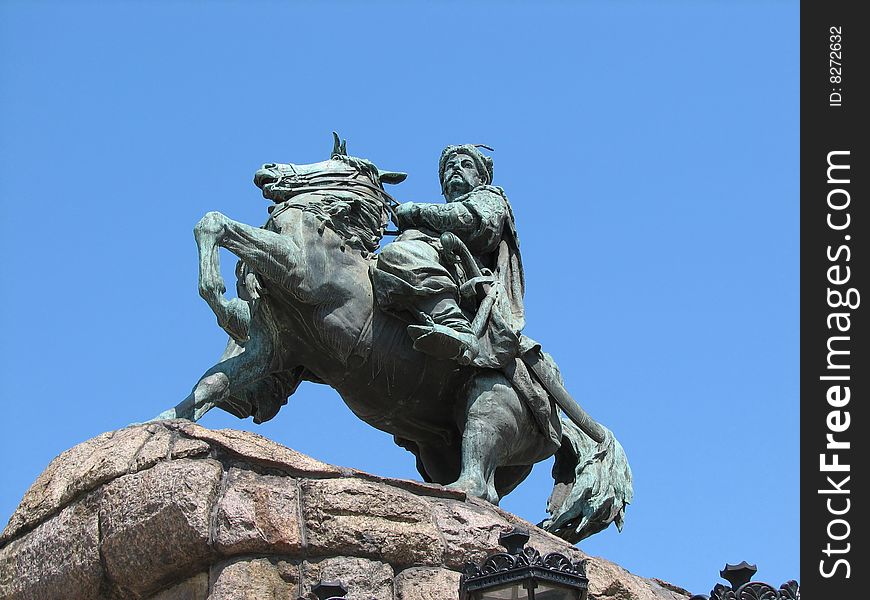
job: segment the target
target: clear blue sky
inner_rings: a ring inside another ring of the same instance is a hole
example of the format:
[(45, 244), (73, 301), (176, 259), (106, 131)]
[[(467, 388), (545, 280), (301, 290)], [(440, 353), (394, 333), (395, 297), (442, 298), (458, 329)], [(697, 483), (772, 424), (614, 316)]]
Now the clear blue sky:
[[(496, 184), (505, 187), (516, 212), (527, 274), (527, 332), (555, 356), (576, 399), (620, 438), (634, 469), (636, 494), (622, 534), (612, 529), (581, 544), (584, 551), (612, 559), (634, 572), (707, 593), (725, 562), (756, 561), (760, 579), (776, 584), (798, 576), (799, 18), (798, 2), (684, 2), (570, 3), (365, 3), (173, 2), (85, 3), (4, 2), (0, 8), (0, 331), (0, 398), (0, 521), (9, 517), (29, 484), (58, 453), (99, 433), (149, 418), (179, 401), (222, 351), (226, 338), (197, 292), (193, 225), (205, 212), (216, 209), (242, 222), (261, 224), (267, 204), (250, 180), (262, 162), (314, 162), (328, 158), (333, 128), (347, 139), (350, 153), (411, 175), (394, 193), (399, 200), (438, 201), (437, 158), (445, 144), (472, 142), (493, 146)], [(262, 427), (213, 410), (203, 425), (249, 429), (326, 461), (392, 476), (416, 477), (412, 456), (354, 418), (330, 389), (306, 383), (275, 419)], [(502, 504), (534, 523), (542, 518), (551, 485), (548, 461)]]

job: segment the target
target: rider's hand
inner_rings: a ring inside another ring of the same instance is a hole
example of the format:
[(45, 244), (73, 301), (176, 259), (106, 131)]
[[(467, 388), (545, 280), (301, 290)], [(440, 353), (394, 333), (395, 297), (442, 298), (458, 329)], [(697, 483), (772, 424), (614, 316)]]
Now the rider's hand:
[(406, 202), (399, 205), (396, 209), (397, 224), (399, 228), (403, 230), (415, 227), (419, 219), (420, 211), (420, 205), (412, 202)]

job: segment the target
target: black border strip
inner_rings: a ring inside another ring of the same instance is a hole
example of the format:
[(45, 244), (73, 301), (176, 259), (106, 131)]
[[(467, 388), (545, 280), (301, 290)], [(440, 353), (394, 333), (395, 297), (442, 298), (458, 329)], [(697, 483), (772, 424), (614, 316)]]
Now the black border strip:
[(868, 23), (859, 19), (857, 5), (839, 2), (804, 2), (801, 6), (801, 480), (801, 591), (804, 597), (817, 600), (866, 597), (858, 590), (865, 577), (861, 557), (867, 556), (865, 518), (867, 496), (858, 490), (870, 486), (870, 474), (857, 457), (868, 454), (866, 402), (870, 399), (870, 361), (867, 356), (870, 289), (867, 284), (870, 261), (867, 256), (870, 221), (866, 183), (870, 173), (864, 139), (870, 106), (866, 92)]

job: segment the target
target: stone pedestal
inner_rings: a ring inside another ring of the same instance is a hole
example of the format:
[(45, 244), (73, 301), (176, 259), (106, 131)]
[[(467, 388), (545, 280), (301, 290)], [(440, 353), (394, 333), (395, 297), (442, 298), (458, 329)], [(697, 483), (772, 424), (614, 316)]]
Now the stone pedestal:
[[(0, 597), (9, 600), (129, 600), (296, 600), (321, 579), (340, 579), (348, 586), (350, 600), (450, 600), (458, 597), (459, 572), (467, 561), (478, 562), (498, 548), (498, 534), (516, 524), (531, 529), (530, 545), (542, 552), (559, 551), (575, 561), (587, 557), (573, 546), (496, 507), (439, 486), (386, 478), (322, 463), (255, 434), (233, 430), (210, 430), (186, 421), (168, 421), (125, 428), (93, 438), (59, 455), (31, 486), (0, 538)], [(590, 598), (621, 600), (686, 600), (690, 594), (664, 582), (640, 578), (601, 558), (588, 559)]]

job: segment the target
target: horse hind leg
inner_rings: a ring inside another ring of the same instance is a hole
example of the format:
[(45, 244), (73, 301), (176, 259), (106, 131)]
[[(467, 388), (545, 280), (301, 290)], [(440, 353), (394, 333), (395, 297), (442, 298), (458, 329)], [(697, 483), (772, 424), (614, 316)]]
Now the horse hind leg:
[(220, 269), (219, 248), (228, 230), (227, 225), (232, 221), (219, 212), (208, 212), (195, 226), (194, 233), (199, 255), (199, 293), (212, 309), (216, 316), (219, 326), (223, 329), (235, 340), (241, 343), (248, 338), (251, 316), (249, 303), (239, 298), (228, 299), (225, 297), (226, 287)]
[(427, 481), (444, 485), (454, 481), (459, 477), (461, 466), (461, 449), (457, 443), (421, 443), (416, 454), (418, 461), (418, 470), (427, 477)]
[(536, 460), (540, 460), (545, 442), (536, 425), (528, 408), (501, 373), (489, 372), (477, 376), (469, 388), (464, 420), (459, 422), (462, 433), (461, 471), (458, 479), (447, 487), (464, 490), (469, 494), (486, 500), (495, 504), (525, 478)]
[(502, 466), (497, 468), (495, 474), (495, 487), (499, 498), (503, 498), (517, 487), (521, 483), (526, 479), (533, 469), (533, 465), (519, 465), (515, 466)]
[(231, 343), (224, 355), (225, 359), (213, 366), (202, 375), (189, 395), (176, 406), (160, 414), (154, 420), (179, 419), (187, 419), (195, 422), (202, 418), (207, 412), (235, 393), (268, 375), (273, 355), (273, 347), (265, 333), (254, 327), (251, 333), (251, 339), (242, 347)]

